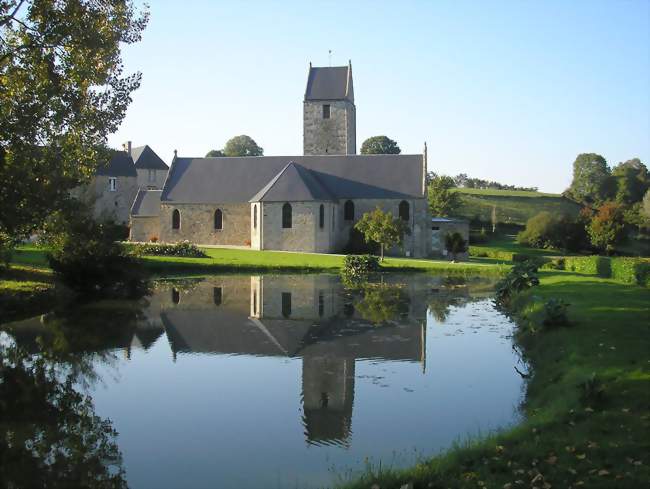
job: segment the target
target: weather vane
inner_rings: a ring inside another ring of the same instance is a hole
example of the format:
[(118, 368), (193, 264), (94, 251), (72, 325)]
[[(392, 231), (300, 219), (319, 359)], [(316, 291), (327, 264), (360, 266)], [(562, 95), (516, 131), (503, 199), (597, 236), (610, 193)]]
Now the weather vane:
[(332, 49), (328, 50), (329, 61), (329, 65), (331, 68), (332, 58), (332, 50), (330, 50)]

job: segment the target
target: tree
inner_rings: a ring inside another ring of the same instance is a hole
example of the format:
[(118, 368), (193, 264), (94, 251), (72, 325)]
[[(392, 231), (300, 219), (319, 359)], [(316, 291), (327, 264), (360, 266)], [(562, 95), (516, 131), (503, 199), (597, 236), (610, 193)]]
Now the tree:
[(605, 202), (598, 210), (587, 227), (587, 231), (591, 240), (592, 245), (600, 250), (610, 254), (614, 251), (614, 247), (623, 237), (624, 231), (622, 206), (614, 202)]
[(443, 175), (431, 174), (428, 186), (428, 201), (430, 210), (432, 215), (444, 217), (453, 213), (462, 203), (461, 195), (455, 189), (455, 184), (453, 178)]
[(452, 259), (455, 261), (458, 254), (463, 253), (467, 251), (467, 242), (460, 233), (454, 232), (446, 235), (445, 240), (445, 250), (452, 255)]
[(210, 150), (206, 155), (206, 157), (224, 157), (225, 155), (223, 151), (224, 150)]
[(613, 187), (615, 201), (622, 204), (633, 204), (639, 202), (643, 199), (644, 194), (650, 187), (650, 178), (647, 167), (637, 158), (618, 164), (612, 171)]
[(397, 142), (385, 136), (374, 136), (366, 139), (363, 143), (360, 150), (361, 154), (400, 154), (401, 150), (398, 145)]
[(123, 75), (121, 45), (138, 42), (148, 20), (148, 12), (136, 13), (131, 1), (99, 2), (92, 0), (6, 0), (0, 2), (0, 203), (0, 231), (14, 237), (25, 237), (39, 227), (47, 215), (67, 198), (71, 189), (86, 181), (93, 173), (98, 162), (109, 158), (104, 149), (108, 135), (118, 128), (131, 101), (131, 93), (140, 86), (141, 74)]
[(223, 155), (229, 157), (259, 156), (263, 156), (263, 148), (259, 147), (255, 141), (250, 137), (246, 135), (240, 135), (232, 138), (227, 142), (223, 150)]
[(578, 155), (573, 165), (573, 180), (568, 190), (568, 194), (577, 201), (586, 204), (599, 204), (607, 197), (604, 195), (610, 174), (610, 171), (606, 161), (601, 155), (592, 153)]
[(404, 235), (409, 232), (407, 225), (401, 218), (395, 217), (389, 212), (384, 212), (378, 207), (373, 211), (365, 213), (355, 226), (365, 237), (367, 241), (373, 241), (379, 243), (381, 262), (384, 258), (384, 249), (397, 245), (402, 243)]
[(641, 212), (645, 218), (645, 222), (650, 225), (650, 190), (647, 190), (643, 198), (642, 204), (642, 208)]

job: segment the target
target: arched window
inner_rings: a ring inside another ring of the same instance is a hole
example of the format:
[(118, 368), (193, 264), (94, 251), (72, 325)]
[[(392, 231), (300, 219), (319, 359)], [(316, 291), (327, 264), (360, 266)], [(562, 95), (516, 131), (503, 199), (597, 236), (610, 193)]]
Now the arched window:
[(405, 221), (409, 221), (410, 219), (410, 208), (409, 203), (405, 201), (401, 201), (399, 205), (399, 215), (401, 219)]
[(221, 210), (217, 209), (214, 214), (214, 229), (217, 230), (222, 230), (223, 228), (223, 214)]
[(324, 228), (325, 220), (325, 209), (323, 204), (321, 204), (319, 210), (319, 226), (322, 230)]
[(213, 301), (216, 306), (220, 306), (222, 303), (222, 288), (220, 287), (214, 287), (213, 290)]
[(172, 229), (176, 229), (176, 230), (180, 229), (181, 218), (180, 213), (178, 209), (174, 209), (172, 213)]
[(282, 208), (282, 227), (286, 229), (287, 228), (292, 228), (292, 208), (290, 204), (289, 203), (285, 203)]
[(349, 221), (353, 221), (354, 219), (354, 203), (350, 200), (349, 200), (345, 202), (344, 207), (344, 220)]
[(291, 316), (292, 302), (292, 293), (282, 292), (281, 296), (282, 300), (281, 302), (282, 306), (282, 315), (286, 318), (290, 317)]
[(253, 228), (256, 229), (257, 229), (257, 207), (258, 206), (254, 205), (253, 210)]

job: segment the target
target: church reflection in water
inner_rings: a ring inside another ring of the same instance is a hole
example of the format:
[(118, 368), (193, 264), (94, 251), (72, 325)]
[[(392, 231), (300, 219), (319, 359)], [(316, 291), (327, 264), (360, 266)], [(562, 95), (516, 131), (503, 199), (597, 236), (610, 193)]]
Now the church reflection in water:
[(183, 355), (213, 354), (300, 358), (302, 362), (302, 402), (305, 436), (308, 443), (348, 445), (350, 440), (355, 384), (355, 365), (358, 358), (419, 363), (423, 372), (426, 366), (426, 322), (428, 310), (438, 319), (449, 305), (469, 298), (468, 288), (445, 284), (443, 278), (401, 279), (397, 276), (391, 276), (361, 291), (352, 292), (344, 290), (337, 275), (293, 275), (259, 276), (228, 275), (196, 280), (181, 280), (158, 284), (143, 306), (120, 322), (118, 330), (101, 325), (103, 315), (95, 315), (97, 335), (86, 335), (87, 343), (74, 342), (78, 335), (60, 319), (26, 321), (14, 328), (13, 334), (18, 343), (29, 350), (36, 337), (63, 336), (71, 339), (67, 344), (70, 349), (80, 351), (122, 348), (127, 359), (135, 349), (149, 350), (166, 336), (174, 362), (181, 361)]
[(330, 275), (279, 276), (249, 277), (228, 276), (156, 292), (147, 313), (153, 327), (157, 315), (168, 339), (175, 361), (179, 355), (203, 353), (266, 356), (283, 356), (302, 359), (302, 395), (305, 436), (310, 444), (332, 443), (346, 445), (350, 436), (355, 382), (355, 363), (358, 358), (418, 362), (425, 366), (425, 341), (427, 301), (413, 300), (416, 290), (403, 292), (395, 314), (375, 323), (365, 318), (363, 313), (355, 308), (361, 299), (343, 291), (338, 276)]

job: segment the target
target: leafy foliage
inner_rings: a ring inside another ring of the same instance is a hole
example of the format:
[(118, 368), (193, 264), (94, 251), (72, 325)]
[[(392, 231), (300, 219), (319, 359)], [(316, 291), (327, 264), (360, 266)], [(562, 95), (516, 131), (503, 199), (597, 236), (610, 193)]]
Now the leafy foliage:
[(198, 246), (186, 240), (173, 244), (154, 243), (138, 244), (133, 245), (133, 249), (136, 254), (141, 255), (170, 256), (202, 258), (208, 257)]
[(224, 157), (225, 155), (223, 151), (221, 150), (210, 150), (206, 155), (206, 157)]
[(494, 181), (490, 181), (478, 178), (472, 178), (465, 174), (459, 174), (452, 178), (456, 186), (460, 188), (485, 189), (505, 190), (531, 192), (535, 192), (539, 189), (536, 187), (526, 187), (504, 184)]
[(365, 140), (362, 145), (360, 151), (361, 154), (400, 154), (401, 150), (395, 141), (383, 135), (381, 136), (377, 136), (371, 137)]
[(563, 249), (569, 251), (579, 251), (586, 248), (589, 244), (584, 222), (580, 217), (574, 218), (565, 214), (558, 216), (546, 211), (543, 211), (538, 214), (527, 221), (525, 230), (518, 234), (517, 240), (520, 244), (536, 248), (554, 248)]
[(499, 306), (507, 309), (511, 302), (514, 295), (522, 291), (530, 288), (539, 285), (539, 278), (537, 272), (537, 265), (529, 261), (516, 263), (505, 277), (497, 283), (496, 290), (496, 297), (495, 301)]
[(454, 260), (456, 257), (459, 253), (465, 253), (468, 249), (467, 242), (459, 232), (455, 232), (453, 233), (448, 233), (445, 237), (445, 248), (452, 256)]
[(359, 230), (352, 226), (349, 233), (348, 243), (344, 249), (344, 253), (349, 254), (375, 254), (379, 252), (380, 248), (379, 244), (373, 241), (367, 241), (363, 234)]
[(452, 178), (448, 176), (432, 173), (429, 177), (427, 191), (429, 208), (432, 215), (435, 216), (445, 217), (453, 214), (462, 204), (461, 195), (454, 190), (455, 184)]
[(609, 254), (613, 253), (615, 245), (623, 239), (624, 234), (623, 210), (620, 204), (613, 202), (607, 202), (598, 209), (596, 214), (588, 225), (587, 229), (592, 245), (596, 248)]
[(379, 243), (381, 251), (381, 261), (383, 261), (384, 253), (384, 249), (397, 245), (402, 243), (404, 235), (409, 232), (407, 224), (403, 220), (398, 217), (394, 217), (391, 212), (383, 212), (379, 206), (373, 211), (365, 213), (359, 221), (355, 224), (355, 228), (365, 235), (366, 241), (372, 241)]
[(571, 197), (579, 202), (586, 204), (597, 204), (605, 200), (607, 189), (608, 179), (610, 176), (610, 170), (605, 159), (600, 155), (591, 153), (578, 155), (573, 165), (573, 180), (567, 192)]
[(234, 137), (227, 141), (223, 151), (222, 149), (223, 156), (230, 157), (240, 157), (263, 156), (263, 150), (250, 136), (244, 135), (240, 135)]
[(612, 177), (615, 182), (615, 193), (614, 197), (615, 201), (621, 204), (633, 204), (641, 201), (644, 195), (650, 187), (650, 178), (647, 167), (637, 158), (635, 158), (619, 164), (612, 169)]
[(345, 285), (353, 288), (367, 281), (370, 274), (379, 270), (380, 266), (377, 257), (370, 255), (346, 255), (341, 273)]
[(140, 73), (124, 77), (120, 46), (138, 42), (148, 20), (148, 13), (136, 14), (131, 1), (99, 2), (92, 0), (63, 1), (47, 0), (7, 0), (0, 2), (0, 203), (0, 231), (14, 237), (25, 237), (40, 226), (51, 211), (60, 207), (61, 201), (66, 199), (70, 190), (87, 180), (96, 168), (97, 162), (107, 159), (106, 145), (107, 135), (117, 130), (131, 101), (131, 93), (140, 86)]
[(48, 255), (48, 261), (58, 280), (80, 294), (86, 296), (105, 293), (121, 296), (136, 296), (144, 292), (143, 273), (139, 263), (129, 255), (118, 241), (122, 233), (122, 227), (110, 221), (95, 221), (81, 205), (75, 204), (55, 214), (47, 224), (46, 231), (43, 239), (49, 246), (51, 251)]
[(565, 257), (564, 262), (565, 269), (569, 271), (574, 271), (580, 273), (596, 275), (603, 277), (609, 277), (611, 274), (611, 262), (607, 257), (595, 256), (581, 257)]
[(402, 287), (396, 285), (382, 284), (369, 284), (363, 288), (363, 299), (355, 304), (355, 309), (358, 311), (362, 318), (374, 324), (384, 324), (398, 319), (405, 311), (408, 315), (408, 296)]

